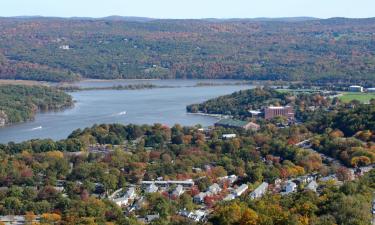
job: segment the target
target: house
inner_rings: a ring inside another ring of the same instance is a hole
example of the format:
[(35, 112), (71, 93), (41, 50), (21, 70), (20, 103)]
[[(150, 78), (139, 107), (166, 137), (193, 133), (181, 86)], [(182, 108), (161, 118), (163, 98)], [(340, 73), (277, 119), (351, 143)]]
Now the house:
[(236, 138), (236, 134), (223, 134), (222, 137), (224, 139), (229, 139)]
[(288, 181), (285, 186), (285, 194), (287, 194), (295, 192), (297, 189), (297, 184), (292, 181)]
[(178, 197), (184, 193), (184, 189), (182, 185), (178, 185), (173, 192), (172, 195)]
[(186, 180), (179, 181), (171, 180), (167, 180), (147, 181), (141, 181), (141, 186), (144, 188), (149, 186), (152, 185), (152, 184), (157, 186), (158, 187), (168, 187), (172, 185), (181, 185), (185, 188), (191, 188), (195, 184), (193, 180), (192, 179), (188, 179)]
[(179, 213), (181, 216), (186, 217), (196, 222), (203, 222), (206, 218), (208, 214), (206, 211), (200, 210), (196, 210), (191, 212), (186, 210), (181, 210)]
[(318, 186), (317, 182), (313, 180), (313, 181), (310, 182), (305, 188), (306, 190), (310, 190), (316, 192), (318, 187)]
[[(0, 224), (4, 224), (9, 225), (7, 224), (17, 225), (21, 225), (26, 224), (26, 217), (22, 215), (2, 215), (4, 216), (0, 216)], [(36, 216), (33, 220), (32, 223), (38, 223), (40, 220), (40, 216)]]
[(242, 185), (235, 189), (234, 192), (235, 196), (238, 197), (242, 195), (243, 193), (247, 191), (248, 187), (248, 185), (246, 184), (242, 184)]
[(202, 203), (204, 202), (204, 198), (209, 195), (205, 192), (202, 192), (198, 194), (193, 197), (193, 200), (194, 202), (200, 204), (198, 203)]
[(207, 215), (207, 212), (206, 212), (202, 210), (195, 210), (192, 214), (188, 215), (190, 216), (188, 217), (196, 222), (200, 222), (204, 221)]
[(127, 190), (126, 195), (129, 199), (135, 199), (137, 197), (136, 192), (134, 187), (131, 187)]
[(230, 119), (223, 119), (215, 123), (215, 127), (235, 128), (242, 128), (246, 130), (253, 130), (255, 131), (259, 129), (261, 127), (257, 124), (252, 122), (238, 120)]
[(158, 187), (154, 184), (150, 184), (152, 185), (147, 186), (145, 190), (146, 193), (154, 193), (158, 191)]
[(355, 85), (353, 85), (349, 87), (349, 91), (352, 92), (363, 92), (364, 88), (361, 86)]
[(263, 196), (267, 191), (268, 187), (268, 183), (264, 182), (259, 186), (254, 190), (254, 191), (250, 193), (250, 198), (253, 199), (259, 198)]
[(229, 182), (229, 184), (232, 184), (238, 180), (238, 177), (235, 175), (232, 175), (228, 176), (221, 177), (218, 179), (222, 182)]
[(290, 106), (270, 106), (264, 109), (264, 118), (267, 120), (272, 119), (276, 117), (284, 117), (288, 119), (293, 120), (294, 118), (294, 111), (292, 107)]
[(216, 194), (220, 193), (222, 189), (220, 187), (217, 183), (215, 183), (210, 186), (208, 188), (207, 192), (209, 192), (215, 195)]
[(121, 189), (120, 189), (110, 196), (109, 199), (116, 203), (118, 206), (122, 207), (128, 205), (130, 201), (135, 199), (137, 197), (136, 192), (134, 187), (130, 187), (125, 194), (121, 197), (115, 198), (115, 196), (119, 195), (119, 193), (123, 190)]
[(237, 197), (233, 194), (229, 194), (222, 200), (224, 201), (228, 201), (233, 200)]
[(154, 214), (156, 215), (147, 215), (143, 218), (139, 218), (138, 220), (143, 223), (148, 224), (146, 223), (151, 223), (151, 222), (160, 218), (159, 214)]

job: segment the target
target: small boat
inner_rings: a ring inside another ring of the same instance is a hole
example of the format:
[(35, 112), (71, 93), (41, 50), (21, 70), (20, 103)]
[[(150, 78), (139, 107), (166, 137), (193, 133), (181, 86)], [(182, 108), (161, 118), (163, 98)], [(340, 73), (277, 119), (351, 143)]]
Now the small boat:
[(42, 129), (42, 126), (37, 126), (39, 127), (32, 128), (31, 131), (39, 130)]

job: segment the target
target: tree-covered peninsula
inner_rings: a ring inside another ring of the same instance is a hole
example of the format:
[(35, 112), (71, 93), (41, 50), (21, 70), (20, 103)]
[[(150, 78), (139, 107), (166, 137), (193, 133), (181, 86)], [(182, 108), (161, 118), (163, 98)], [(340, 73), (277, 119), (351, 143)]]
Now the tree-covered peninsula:
[(33, 119), (35, 115), (38, 111), (60, 110), (64, 108), (69, 107), (73, 105), (73, 101), (71, 96), (63, 92), (54, 88), (43, 86), (12, 85), (0, 85), (0, 126), (4, 126), (10, 124), (28, 121)]

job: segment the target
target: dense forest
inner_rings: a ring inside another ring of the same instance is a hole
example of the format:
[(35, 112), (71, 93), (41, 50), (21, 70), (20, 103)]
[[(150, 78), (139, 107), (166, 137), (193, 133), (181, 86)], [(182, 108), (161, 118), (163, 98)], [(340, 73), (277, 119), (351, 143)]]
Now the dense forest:
[(23, 122), (33, 119), (37, 111), (59, 110), (73, 105), (73, 101), (70, 95), (67, 94), (54, 88), (42, 86), (9, 85), (0, 85), (0, 126), (14, 123)]
[(375, 19), (353, 19), (335, 18), (323, 20), (316, 19), (298, 20), (183, 20), (167, 20), (93, 19), (25, 18), (0, 18), (0, 78), (58, 81), (73, 81), (82, 77), (111, 79), (116, 78), (229, 78), (267, 80), (315, 81), (324, 82), (373, 83), (375, 75)]

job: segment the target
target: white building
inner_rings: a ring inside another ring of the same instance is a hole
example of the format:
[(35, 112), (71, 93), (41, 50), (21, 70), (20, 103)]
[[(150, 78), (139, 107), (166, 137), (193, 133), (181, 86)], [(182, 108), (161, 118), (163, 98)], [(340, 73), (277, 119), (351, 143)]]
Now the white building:
[(349, 91), (352, 92), (363, 92), (364, 88), (361, 86), (355, 85), (353, 85), (349, 87)]
[(62, 45), (58, 48), (64, 50), (69, 50), (70, 48), (70, 46), (68, 45)]
[(222, 200), (227, 201), (233, 200), (237, 197), (233, 194), (229, 194)]
[(173, 192), (172, 195), (178, 197), (184, 193), (184, 189), (182, 185), (178, 185)]
[(288, 194), (296, 191), (297, 189), (297, 184), (291, 181), (288, 181), (285, 186), (285, 194)]
[(236, 138), (236, 134), (223, 134), (222, 137), (224, 139), (231, 139)]
[(318, 187), (318, 186), (317, 182), (313, 180), (314, 181), (312, 181), (307, 185), (305, 189), (308, 190), (310, 190), (316, 192)]
[(158, 187), (154, 184), (150, 184), (152, 185), (147, 186), (145, 190), (146, 193), (154, 193), (158, 191)]
[[(114, 202), (119, 206), (122, 207), (127, 205), (131, 202), (130, 201), (134, 200), (137, 196), (136, 192), (134, 187), (130, 187), (127, 191), (124, 196), (117, 198), (113, 198), (120, 192), (115, 192), (114, 194), (116, 195), (112, 195), (111, 194), (110, 199)], [(120, 190), (122, 190), (121, 188)]]
[(194, 202), (200, 204), (198, 203), (202, 203), (204, 202), (204, 198), (208, 195), (207, 194), (206, 192), (202, 192), (198, 194), (193, 197), (193, 200)]
[(196, 222), (201, 222), (205, 220), (208, 214), (206, 211), (200, 210), (196, 210), (191, 212), (186, 210), (181, 210), (179, 213), (181, 216), (186, 217)]
[(235, 196), (238, 197), (242, 195), (243, 193), (247, 191), (248, 187), (248, 185), (246, 184), (242, 184), (242, 185), (235, 189), (234, 192)]
[(268, 187), (268, 183), (264, 182), (259, 186), (254, 190), (254, 191), (250, 193), (250, 198), (253, 199), (259, 198), (263, 196), (267, 191)]
[(220, 193), (222, 189), (220, 187), (217, 183), (212, 184), (211, 186), (209, 186), (207, 191), (215, 195), (216, 194)]

